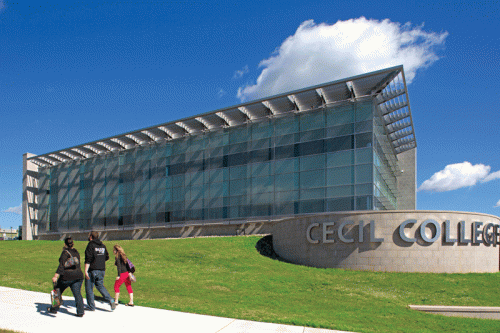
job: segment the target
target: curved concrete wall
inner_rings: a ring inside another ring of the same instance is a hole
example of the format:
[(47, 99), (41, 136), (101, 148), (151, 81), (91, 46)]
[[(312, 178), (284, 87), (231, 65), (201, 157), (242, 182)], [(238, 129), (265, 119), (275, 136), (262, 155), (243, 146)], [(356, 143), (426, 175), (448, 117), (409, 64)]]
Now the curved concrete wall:
[(413, 211), (365, 211), (330, 213), (297, 216), (275, 224), (273, 228), (273, 245), (277, 254), (286, 260), (293, 263), (316, 267), (379, 271), (410, 272), (458, 273), (481, 272), (499, 272), (499, 251), (500, 217), (491, 215), (476, 213), (445, 211)]

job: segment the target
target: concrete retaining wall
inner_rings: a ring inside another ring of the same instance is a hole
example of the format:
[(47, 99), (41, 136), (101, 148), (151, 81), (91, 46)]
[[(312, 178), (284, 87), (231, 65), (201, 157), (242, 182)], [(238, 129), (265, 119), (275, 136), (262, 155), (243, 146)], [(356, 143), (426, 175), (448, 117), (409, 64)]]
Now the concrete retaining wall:
[[(175, 224), (160, 226), (148, 226), (125, 229), (108, 229), (102, 230), (96, 229), (99, 233), (101, 240), (141, 239), (176, 238), (214, 236), (227, 236), (244, 235), (267, 234), (272, 233), (272, 224), (268, 221), (259, 221), (253, 222), (237, 221), (239, 222), (227, 223), (195, 224)], [(71, 231), (59, 233), (51, 233), (39, 235), (39, 239), (46, 240), (62, 240), (70, 234), (74, 240), (88, 240), (89, 230), (85, 231)]]

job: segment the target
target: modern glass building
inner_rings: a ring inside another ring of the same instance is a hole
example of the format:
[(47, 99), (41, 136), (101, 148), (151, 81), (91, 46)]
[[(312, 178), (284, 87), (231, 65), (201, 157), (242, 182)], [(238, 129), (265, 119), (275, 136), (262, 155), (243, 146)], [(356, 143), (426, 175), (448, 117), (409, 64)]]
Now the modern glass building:
[(416, 144), (403, 68), (399, 66), (295, 91), (119, 135), (42, 155), (25, 154), (24, 162), (23, 229), (39, 236), (91, 230), (109, 230), (188, 225), (202, 221), (204, 225), (226, 221), (272, 219), (300, 214), (338, 211), (415, 209), (415, 158)]

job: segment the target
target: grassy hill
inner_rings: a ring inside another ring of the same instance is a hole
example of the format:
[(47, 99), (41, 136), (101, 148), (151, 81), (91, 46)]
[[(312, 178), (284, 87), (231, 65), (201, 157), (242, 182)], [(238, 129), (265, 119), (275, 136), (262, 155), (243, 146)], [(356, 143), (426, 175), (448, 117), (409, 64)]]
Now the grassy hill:
[[(123, 247), (137, 268), (136, 274), (138, 282), (134, 284), (134, 300), (137, 305), (195, 313), (251, 320), (361, 332), (500, 332), (500, 321), (448, 317), (417, 312), (407, 309), (408, 304), (480, 306), (500, 306), (499, 273), (489, 274), (436, 274), (364, 272), (336, 269), (321, 269), (295, 265), (268, 258), (257, 251), (256, 244), (262, 238), (255, 236), (245, 237), (226, 237), (156, 240), (114, 241), (104, 242), (112, 255), (112, 246), (117, 243)], [(48, 293), (52, 288), (51, 279), (56, 269), (63, 242), (41, 241), (21, 242), (0, 242), (0, 285)], [(116, 269), (113, 258), (107, 262), (106, 286), (112, 297)], [(75, 242), (75, 246), (83, 257), (87, 242)], [(126, 289), (122, 285), (120, 301), (129, 301)], [(71, 295), (69, 288), (64, 294)]]

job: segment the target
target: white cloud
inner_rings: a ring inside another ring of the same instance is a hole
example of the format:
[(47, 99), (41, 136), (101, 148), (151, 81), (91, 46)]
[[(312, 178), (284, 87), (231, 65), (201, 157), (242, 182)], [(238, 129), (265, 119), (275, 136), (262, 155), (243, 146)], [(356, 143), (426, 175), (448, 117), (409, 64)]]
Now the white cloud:
[(298, 28), (294, 35), (288, 37), (275, 51), (271, 57), (260, 62), (259, 67), (263, 68), (255, 84), (238, 88), (237, 97), (242, 101), (273, 95), (287, 91), (331, 81), (389, 67), (403, 64), (407, 82), (410, 83), (415, 76), (417, 70), (428, 67), (439, 58), (435, 51), (436, 47), (442, 47), (447, 36), (447, 32), (436, 33), (423, 31), (423, 26), (413, 27), (408, 23), (402, 25), (396, 22), (392, 22), (388, 19), (381, 21), (361, 17), (329, 25), (325, 23), (315, 24), (313, 20), (304, 21)]
[(500, 207), (500, 200), (499, 200), (494, 207)]
[(233, 74), (233, 79), (237, 79), (242, 77), (245, 74), (249, 72), (249, 68), (248, 65), (246, 65), (240, 70), (235, 71), (234, 76)]
[(481, 181), (483, 182), (487, 182), (491, 181), (495, 179), (500, 179), (500, 170), (496, 172), (490, 174)]
[(481, 164), (472, 165), (470, 162), (465, 161), (461, 163), (447, 165), (443, 170), (437, 172), (429, 179), (423, 182), (421, 186), (417, 189), (420, 191), (428, 191), (443, 192), (476, 185), (479, 181), (483, 183), (499, 178), (500, 178), (500, 171), (495, 172), (490, 174), (491, 167)]
[(7, 213), (13, 213), (21, 215), (22, 213), (22, 205), (20, 205), (16, 207), (11, 207), (7, 209), (2, 211), (2, 212)]

